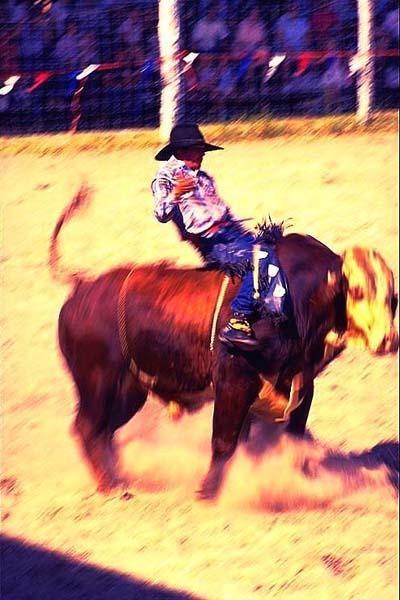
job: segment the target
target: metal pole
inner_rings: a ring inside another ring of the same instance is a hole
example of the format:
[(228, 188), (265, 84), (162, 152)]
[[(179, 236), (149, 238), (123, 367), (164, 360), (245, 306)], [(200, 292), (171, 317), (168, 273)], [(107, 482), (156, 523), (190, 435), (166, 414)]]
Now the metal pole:
[(358, 0), (358, 56), (360, 63), (360, 69), (357, 76), (357, 120), (361, 123), (366, 123), (371, 119), (373, 97), (374, 81), (374, 61), (371, 50), (372, 44), (372, 35), (373, 17), (372, 4), (371, 0)]
[(158, 32), (160, 52), (160, 59), (161, 87), (160, 120), (159, 135), (162, 142), (168, 139), (171, 128), (177, 121), (183, 108), (181, 105), (181, 81), (182, 75), (179, 68), (179, 58), (178, 58), (180, 34), (179, 0), (159, 0), (159, 9)]

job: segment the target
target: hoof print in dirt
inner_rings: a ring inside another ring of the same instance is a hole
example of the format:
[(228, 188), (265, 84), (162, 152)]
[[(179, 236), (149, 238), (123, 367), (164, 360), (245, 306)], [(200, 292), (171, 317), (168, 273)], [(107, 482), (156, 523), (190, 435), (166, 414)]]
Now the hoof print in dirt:
[(20, 486), (17, 479), (14, 477), (5, 477), (0, 480), (0, 491), (2, 495), (9, 496), (20, 496), (21, 492)]
[(134, 494), (128, 491), (124, 491), (120, 496), (120, 500), (127, 501), (129, 501), (133, 499), (134, 498)]
[(353, 561), (350, 559), (346, 560), (341, 557), (330, 554), (321, 556), (321, 560), (326, 568), (336, 576), (351, 576), (353, 571), (352, 566)]

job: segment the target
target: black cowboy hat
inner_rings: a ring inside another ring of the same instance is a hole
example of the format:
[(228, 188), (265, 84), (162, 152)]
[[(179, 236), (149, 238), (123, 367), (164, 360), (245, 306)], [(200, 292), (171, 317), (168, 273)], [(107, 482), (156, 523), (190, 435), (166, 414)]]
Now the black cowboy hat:
[(166, 161), (171, 157), (176, 149), (180, 148), (197, 147), (201, 147), (205, 152), (223, 149), (222, 147), (207, 143), (204, 139), (204, 137), (197, 124), (178, 124), (173, 127), (170, 134), (169, 143), (156, 154), (155, 159), (159, 161)]

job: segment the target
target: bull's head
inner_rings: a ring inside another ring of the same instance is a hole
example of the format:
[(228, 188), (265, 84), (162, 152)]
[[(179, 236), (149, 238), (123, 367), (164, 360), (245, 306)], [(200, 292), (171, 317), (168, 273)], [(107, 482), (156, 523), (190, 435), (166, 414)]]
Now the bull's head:
[(342, 270), (345, 285), (347, 326), (346, 336), (348, 345), (361, 344), (373, 352), (381, 354), (398, 351), (399, 339), (394, 322), (397, 305), (397, 296), (395, 292), (394, 277), (392, 272), (382, 257), (376, 250), (358, 247), (353, 247), (344, 252), (342, 258), (343, 263)]

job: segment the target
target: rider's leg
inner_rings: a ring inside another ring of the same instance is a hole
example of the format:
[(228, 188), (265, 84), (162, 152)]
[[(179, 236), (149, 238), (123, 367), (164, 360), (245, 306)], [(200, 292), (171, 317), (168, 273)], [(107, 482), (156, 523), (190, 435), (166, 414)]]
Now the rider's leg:
[(238, 293), (231, 304), (232, 316), (227, 324), (220, 333), (219, 338), (222, 341), (229, 344), (236, 344), (243, 345), (250, 348), (257, 346), (257, 341), (255, 338), (251, 323), (254, 319), (255, 314), (253, 296), (253, 275), (252, 271), (248, 271), (245, 275)]
[(253, 256), (253, 250), (254, 238), (252, 234), (233, 230), (225, 231), (219, 235), (209, 253), (208, 258), (211, 262), (215, 260), (221, 265), (237, 265), (238, 271), (245, 271), (239, 291), (231, 305), (232, 315), (228, 323), (219, 334), (219, 339), (230, 345), (235, 344), (252, 348), (258, 345), (250, 323), (255, 318), (255, 309), (253, 299), (253, 274), (250, 266)]

